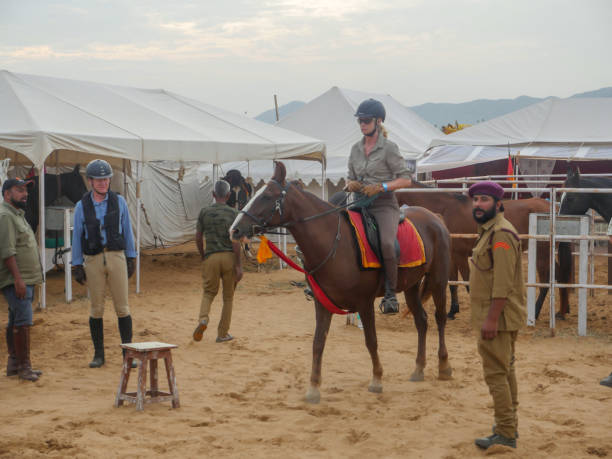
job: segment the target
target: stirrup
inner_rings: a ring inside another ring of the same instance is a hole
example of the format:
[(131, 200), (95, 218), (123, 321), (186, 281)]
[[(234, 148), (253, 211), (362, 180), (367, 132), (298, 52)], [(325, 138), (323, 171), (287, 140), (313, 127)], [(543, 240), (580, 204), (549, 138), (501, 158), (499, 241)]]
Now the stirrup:
[(399, 312), (399, 304), (395, 296), (385, 296), (381, 302), (379, 308), (382, 314), (395, 314)]

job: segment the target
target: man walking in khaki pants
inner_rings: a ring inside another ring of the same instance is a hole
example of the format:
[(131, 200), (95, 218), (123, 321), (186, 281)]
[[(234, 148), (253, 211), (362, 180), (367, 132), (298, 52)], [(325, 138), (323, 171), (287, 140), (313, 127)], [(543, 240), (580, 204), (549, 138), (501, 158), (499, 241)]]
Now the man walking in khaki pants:
[(110, 164), (104, 160), (96, 159), (88, 164), (86, 174), (92, 191), (86, 194), (76, 205), (74, 216), (73, 244), (72, 249), (75, 280), (83, 285), (87, 282), (91, 301), (89, 325), (95, 353), (89, 366), (96, 369), (105, 363), (103, 321), (106, 284), (108, 283), (118, 319), (118, 325), (122, 343), (129, 343), (132, 339), (132, 320), (128, 303), (128, 279), (134, 272), (136, 254), (127, 204), (124, 198), (110, 190), (110, 180), (113, 174)]
[(478, 351), (482, 359), (484, 377), (493, 400), (495, 422), (492, 435), (476, 439), (474, 444), (483, 449), (498, 444), (515, 448), (518, 435), (518, 388), (515, 371), (515, 346), (518, 330), (524, 326), (526, 318), (525, 301), (525, 291), (522, 274), (520, 242), (515, 228), (504, 217), (502, 199), (505, 190), (495, 182), (479, 182), (470, 187), (469, 194), (473, 201), (473, 216), (477, 223), (479, 236), (475, 244), (470, 262), (470, 293), (472, 324), (478, 335)]
[[(201, 210), (197, 221), (196, 244), (202, 259), (203, 293), (199, 317), (199, 322), (193, 334), (193, 339), (200, 342), (208, 324), (211, 305), (219, 289), (219, 281), (223, 286), (223, 306), (217, 334), (216, 342), (226, 342), (234, 339), (229, 333), (235, 287), (242, 277), (242, 271), (239, 242), (231, 242), (229, 235), (229, 229), (238, 214), (237, 210), (226, 204), (230, 194), (230, 184), (222, 179), (214, 184), (213, 196), (215, 200), (214, 204)], [(206, 239), (206, 249), (202, 240)]]

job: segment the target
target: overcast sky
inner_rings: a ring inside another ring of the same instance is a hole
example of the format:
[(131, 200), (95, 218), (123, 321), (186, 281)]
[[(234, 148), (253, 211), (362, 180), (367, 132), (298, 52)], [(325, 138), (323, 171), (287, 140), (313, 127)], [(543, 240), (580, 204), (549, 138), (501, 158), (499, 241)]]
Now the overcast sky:
[(429, 102), (458, 102), (481, 98), (513, 98), (520, 95), (560, 97), (612, 85), (612, 0), (307, 0), (196, 0), (0, 0), (0, 68), (13, 71), (149, 88), (164, 88), (252, 117), (273, 106), (273, 94), (278, 94), (280, 104), (295, 100), (308, 101), (334, 86), (390, 94), (408, 106)]

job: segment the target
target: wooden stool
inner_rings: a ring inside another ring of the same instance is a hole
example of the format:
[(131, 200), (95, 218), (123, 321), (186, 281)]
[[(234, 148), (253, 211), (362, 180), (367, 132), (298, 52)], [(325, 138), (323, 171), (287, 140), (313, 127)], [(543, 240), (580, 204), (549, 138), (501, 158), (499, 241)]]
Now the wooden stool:
[[(153, 403), (171, 401), (173, 409), (180, 407), (179, 398), (170, 349), (179, 347), (176, 345), (158, 342), (143, 342), (141, 343), (133, 343), (121, 344), (122, 348), (126, 350), (119, 385), (115, 402), (115, 407), (121, 406), (124, 401), (135, 403), (137, 410), (144, 410), (144, 403)], [(158, 391), (157, 359), (164, 359), (169, 388), (169, 392)], [(138, 371), (138, 381), (137, 392), (126, 393), (132, 363), (134, 359), (139, 360)], [(147, 362), (150, 366), (150, 390), (146, 390)]]

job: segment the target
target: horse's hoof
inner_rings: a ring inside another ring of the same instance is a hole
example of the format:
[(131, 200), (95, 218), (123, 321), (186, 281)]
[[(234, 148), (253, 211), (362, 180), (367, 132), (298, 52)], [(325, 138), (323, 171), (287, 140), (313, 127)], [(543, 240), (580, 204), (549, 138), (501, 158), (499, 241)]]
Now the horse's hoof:
[(383, 392), (383, 388), (381, 383), (379, 382), (373, 382), (369, 384), (368, 390), (369, 392), (376, 393), (381, 393)]
[(410, 378), (410, 381), (415, 382), (420, 382), (424, 381), (424, 372), (421, 370), (415, 370), (412, 374)]
[(450, 311), (447, 315), (447, 318), (451, 320), (455, 320), (456, 316), (455, 318), (455, 313), (450, 313)]
[(307, 392), (305, 397), (305, 401), (312, 404), (318, 404), (320, 401), (320, 393), (318, 389), (316, 388), (311, 387)]
[(451, 380), (452, 378), (452, 368), (450, 365), (444, 368), (439, 368), (439, 372), (438, 379), (441, 380)]
[(558, 320), (566, 321), (566, 315), (562, 313), (559, 312), (555, 314), (555, 318)]

